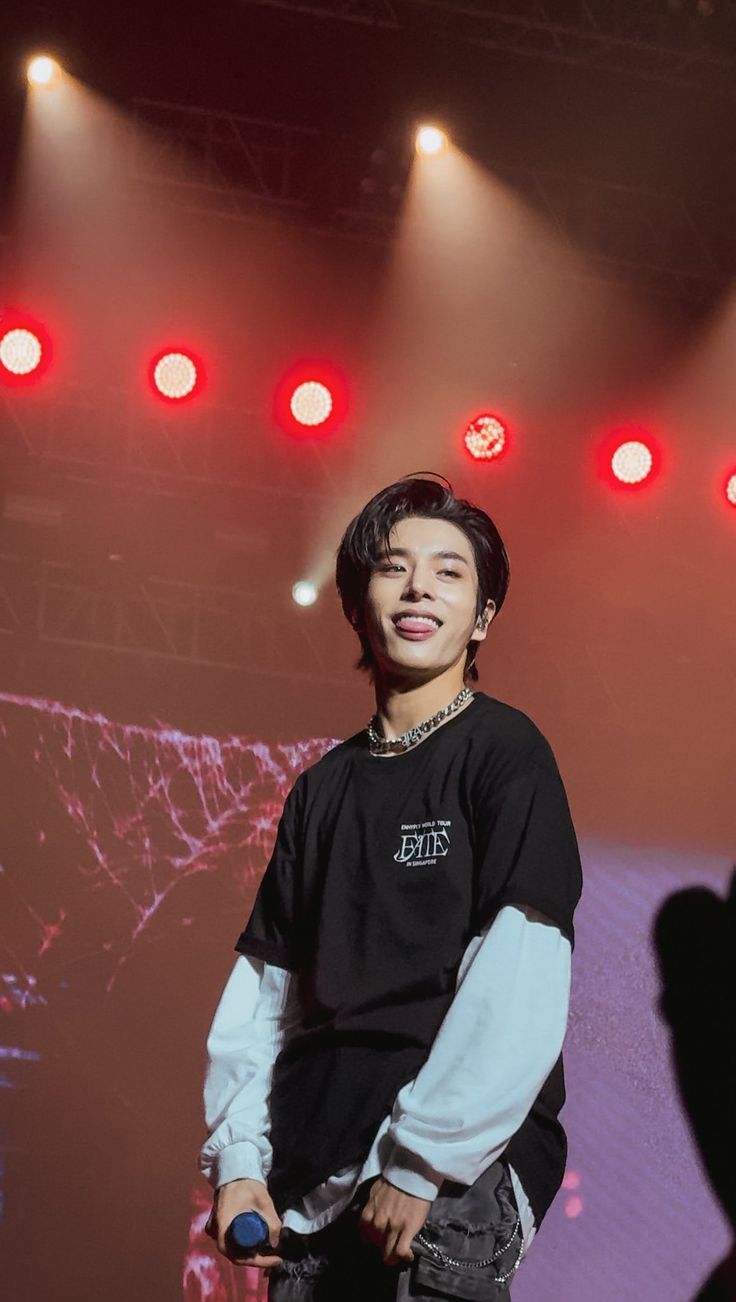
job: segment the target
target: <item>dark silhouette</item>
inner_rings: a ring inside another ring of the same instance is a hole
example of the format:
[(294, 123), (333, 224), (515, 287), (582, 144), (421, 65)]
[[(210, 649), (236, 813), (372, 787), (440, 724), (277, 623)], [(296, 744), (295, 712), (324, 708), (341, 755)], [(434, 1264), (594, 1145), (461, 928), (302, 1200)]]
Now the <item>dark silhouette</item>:
[[(659, 1009), (671, 1028), (673, 1059), (680, 1093), (707, 1175), (736, 1235), (736, 937), (736, 865), (725, 900), (703, 886), (680, 890), (664, 902), (655, 919), (654, 936), (662, 984)], [(736, 1245), (705, 1281), (692, 1302), (734, 1302), (736, 1298)]]

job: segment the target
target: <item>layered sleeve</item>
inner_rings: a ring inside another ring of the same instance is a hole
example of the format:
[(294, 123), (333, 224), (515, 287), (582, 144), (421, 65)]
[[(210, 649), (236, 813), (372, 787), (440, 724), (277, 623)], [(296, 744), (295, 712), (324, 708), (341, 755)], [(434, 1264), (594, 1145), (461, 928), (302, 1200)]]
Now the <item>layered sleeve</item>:
[(293, 1028), (299, 1024), (300, 1012), (291, 972), (258, 958), (237, 957), (217, 1007), (207, 1039), (207, 1061), (204, 1086), (204, 1117), (207, 1135), (198, 1155), (198, 1167), (213, 1188), (240, 1178), (267, 1179), (272, 1159), (268, 1102), (275, 1060)]
[(458, 975), (456, 992), (426, 1060), (416, 1077), (398, 1092), (388, 1133), (391, 1144), (381, 1172), (390, 1183), (410, 1194), (433, 1201), (444, 1179), (470, 1184), (497, 1158), (525, 1119), (561, 1051), (567, 1023), (571, 976), (571, 943), (552, 919), (529, 907), (506, 904), (467, 947)]

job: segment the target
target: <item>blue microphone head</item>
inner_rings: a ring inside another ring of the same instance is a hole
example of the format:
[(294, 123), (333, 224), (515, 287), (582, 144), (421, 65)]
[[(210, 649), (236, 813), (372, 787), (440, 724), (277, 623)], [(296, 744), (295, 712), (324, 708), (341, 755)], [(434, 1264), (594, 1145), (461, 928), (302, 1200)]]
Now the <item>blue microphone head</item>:
[(269, 1233), (267, 1223), (259, 1213), (254, 1211), (248, 1211), (237, 1215), (230, 1224), (226, 1235), (232, 1247), (242, 1252), (247, 1252), (261, 1246), (267, 1246), (269, 1242)]

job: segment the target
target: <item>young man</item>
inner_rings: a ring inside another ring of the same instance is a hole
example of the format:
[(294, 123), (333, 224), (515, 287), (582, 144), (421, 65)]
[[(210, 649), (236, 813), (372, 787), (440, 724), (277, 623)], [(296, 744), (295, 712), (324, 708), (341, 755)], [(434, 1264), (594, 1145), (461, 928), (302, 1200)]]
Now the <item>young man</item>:
[[(434, 478), (408, 477), (379, 492), (349, 525), (337, 554), (337, 586), (375, 688), (376, 710), (371, 723), (301, 774), (288, 794), (272, 854), (210, 1031), (204, 1103), (208, 1134), (198, 1164), (216, 1192), (207, 1230), (227, 1256), (226, 1230), (238, 1212), (257, 1209), (270, 1227), (270, 1247), (250, 1260), (269, 1270), (269, 1302), (401, 1302), (405, 1299), (459, 1297), (510, 1299), (509, 1281), (563, 1180), (567, 1141), (558, 1117), (565, 1095), (561, 1052), (568, 1012), (574, 911), (581, 892), (580, 858), (565, 791), (550, 745), (526, 713), (466, 685), (477, 680), (474, 657), (506, 595), (510, 570), (503, 542), (491, 519)], [(302, 1249), (301, 1261), (281, 1259), (276, 1250), (282, 1227)]]

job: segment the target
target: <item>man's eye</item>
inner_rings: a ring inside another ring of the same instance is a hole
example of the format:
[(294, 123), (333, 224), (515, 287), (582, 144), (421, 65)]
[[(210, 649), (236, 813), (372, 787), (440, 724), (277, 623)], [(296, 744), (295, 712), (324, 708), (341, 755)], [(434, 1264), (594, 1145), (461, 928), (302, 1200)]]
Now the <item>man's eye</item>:
[(447, 569), (449, 570), (444, 570), (440, 572), (442, 573), (449, 574), (455, 577), (459, 577), (459, 572), (452, 570)]

